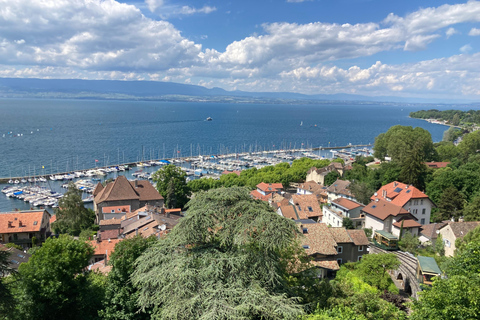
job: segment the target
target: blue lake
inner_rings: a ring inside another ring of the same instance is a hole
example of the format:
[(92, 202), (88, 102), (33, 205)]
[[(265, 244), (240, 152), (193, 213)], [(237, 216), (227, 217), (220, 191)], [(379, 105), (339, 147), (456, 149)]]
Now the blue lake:
[[(420, 126), (430, 131), (434, 141), (440, 141), (447, 127), (408, 117), (409, 112), (420, 109), (415, 106), (349, 105), (281, 105), (247, 104), (185, 103), (123, 101), (2, 99), (0, 103), (0, 177), (21, 176), (73, 170), (90, 168), (96, 166), (139, 161), (143, 159), (171, 158), (175, 155), (186, 156), (201, 154), (214, 154), (270, 149), (310, 147), (373, 143), (376, 136), (394, 125)], [(204, 121), (209, 116), (214, 121)]]

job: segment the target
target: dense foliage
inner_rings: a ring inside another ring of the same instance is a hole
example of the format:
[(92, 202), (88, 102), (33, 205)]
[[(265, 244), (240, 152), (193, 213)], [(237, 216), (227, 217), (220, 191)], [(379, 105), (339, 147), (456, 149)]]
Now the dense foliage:
[(138, 288), (140, 295), (138, 300), (141, 310), (152, 309), (152, 317), (160, 319), (294, 319), (303, 312), (295, 297), (288, 296), (287, 275), (281, 252), (294, 244), (297, 231), (294, 223), (276, 214), (266, 203), (252, 200), (247, 189), (236, 187), (228, 189), (221, 188), (197, 194), (189, 203), (186, 217), (175, 227), (166, 239), (157, 243), (146, 251), (138, 260), (133, 277), (133, 284)]
[(165, 206), (168, 208), (176, 208), (178, 207), (183, 208), (186, 203), (188, 202), (188, 198), (190, 194), (190, 190), (187, 186), (186, 178), (186, 174), (181, 168), (171, 164), (170, 164), (163, 167), (153, 174), (153, 181), (156, 182), (156, 187), (159, 193), (164, 197), (165, 201)]
[(410, 113), (410, 117), (414, 118), (425, 119), (432, 119), (443, 120), (447, 121), (451, 124), (457, 126), (463, 124), (480, 124), (480, 110), (470, 110), (466, 111), (454, 110), (447, 110), (441, 111), (434, 109), (430, 110), (422, 110)]
[(85, 207), (82, 198), (82, 193), (72, 182), (68, 184), (68, 189), (64, 196), (60, 199), (58, 208), (55, 209), (56, 219), (53, 227), (56, 233), (67, 233), (71, 235), (78, 236), (83, 230), (96, 229), (94, 224), (96, 216), (94, 211)]

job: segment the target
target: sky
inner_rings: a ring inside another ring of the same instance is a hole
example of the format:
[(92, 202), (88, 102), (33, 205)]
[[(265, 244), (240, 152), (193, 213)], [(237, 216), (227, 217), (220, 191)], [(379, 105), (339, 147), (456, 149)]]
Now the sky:
[(196, 0), (0, 0), (0, 77), (31, 78), (129, 80), (145, 80), (183, 83), (234, 90), (262, 92), (294, 92), (306, 94), (328, 94), (345, 93), (372, 96), (391, 96), (416, 98), (461, 99), (480, 101), (480, 1), (405, 0), (399, 1), (373, 0)]

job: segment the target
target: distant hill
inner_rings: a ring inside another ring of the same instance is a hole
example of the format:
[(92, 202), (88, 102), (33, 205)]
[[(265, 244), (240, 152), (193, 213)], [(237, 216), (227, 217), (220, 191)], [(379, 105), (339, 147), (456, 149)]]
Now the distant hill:
[[(409, 103), (469, 103), (473, 101), (461, 100), (423, 99), (390, 97), (386, 96), (374, 97), (346, 94), (325, 94), (309, 95), (286, 92), (259, 92), (229, 91), (219, 88), (206, 88), (201, 86), (169, 82), (141, 81), (95, 80), (59, 79), (4, 78), (0, 78), (0, 96), (7, 97), (81, 98), (118, 99), (159, 99), (169, 97), (170, 100), (185, 100), (185, 97), (197, 98), (206, 97), (219, 101), (218, 97), (236, 97), (237, 102), (239, 98), (260, 100), (265, 99), (269, 101), (276, 100), (282, 104), (281, 100), (328, 101), (359, 101)], [(179, 95), (184, 98), (174, 98)]]

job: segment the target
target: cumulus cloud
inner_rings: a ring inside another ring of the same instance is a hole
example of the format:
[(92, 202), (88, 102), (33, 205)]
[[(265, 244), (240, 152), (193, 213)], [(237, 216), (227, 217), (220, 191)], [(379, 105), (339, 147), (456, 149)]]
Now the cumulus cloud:
[(472, 28), (469, 32), (469, 36), (480, 36), (480, 29), (476, 28)]
[(460, 33), (455, 29), (456, 28), (451, 27), (450, 28), (449, 27), (445, 33), (447, 38), (447, 39), (451, 37), (452, 35)]
[(145, 2), (147, 5), (147, 6), (152, 13), (154, 13), (156, 10), (164, 5), (164, 1), (162, 0), (145, 0)]
[(471, 51), (472, 49), (471, 45), (469, 44), (462, 46), (459, 50), (461, 51), (459, 52), (466, 53), (467, 53)]
[[(479, 54), (470, 55), (472, 48), (465, 46), (461, 50), (464, 54), (448, 58), (403, 65), (386, 65), (378, 62), (366, 69), (353, 64), (342, 69), (334, 64), (342, 59), (344, 67), (349, 59), (370, 56), (383, 51), (400, 50), (414, 51), (423, 50), (431, 43), (443, 37), (443, 31), (448, 38), (456, 33), (455, 24), (480, 21), (480, 1), (470, 1), (466, 3), (422, 9), (402, 17), (390, 14), (381, 22), (343, 24), (316, 22), (307, 24), (285, 23), (270, 23), (262, 25), (262, 32), (230, 43), (223, 52), (203, 47), (184, 37), (170, 22), (148, 19), (134, 6), (110, 0), (55, 0), (54, 5), (44, 0), (0, 0), (0, 76), (99, 79), (126, 79), (186, 82), (212, 87), (217, 86), (227, 89), (266, 91), (295, 91), (305, 93), (353, 92), (385, 95), (388, 91), (400, 94), (414, 94), (424, 90), (438, 95), (450, 93), (477, 95), (480, 79)], [(217, 8), (207, 6), (196, 8), (186, 6), (179, 9), (178, 14), (212, 13)], [(165, 5), (159, 0), (145, 0), (150, 10), (154, 11)], [(473, 28), (469, 34), (476, 36), (479, 29)]]

